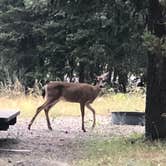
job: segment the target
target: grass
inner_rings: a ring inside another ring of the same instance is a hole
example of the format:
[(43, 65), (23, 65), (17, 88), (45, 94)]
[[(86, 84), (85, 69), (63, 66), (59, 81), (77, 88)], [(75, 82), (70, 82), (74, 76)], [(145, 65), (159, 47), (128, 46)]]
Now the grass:
[[(104, 136), (100, 138), (90, 137), (92, 138), (79, 143), (79, 151), (75, 153), (81, 153), (79, 158), (73, 160), (72, 165), (77, 166), (139, 166), (164, 166), (166, 162), (166, 143), (161, 141), (151, 142), (145, 141), (143, 135), (135, 134), (127, 137), (115, 137), (105, 138)], [(142, 95), (124, 94), (119, 94), (115, 95), (113, 94), (97, 98), (92, 105), (96, 110), (97, 114), (107, 115), (111, 112), (116, 111), (133, 111), (137, 110), (140, 111), (144, 111), (145, 105), (145, 99)], [(32, 117), (37, 107), (41, 105), (45, 101), (41, 98), (43, 97), (23, 96), (13, 98), (5, 97), (0, 97), (0, 109), (19, 109), (21, 112), (21, 117), (25, 118)], [(80, 116), (79, 104), (70, 103), (61, 101), (55, 106), (54, 106), (50, 112), (51, 116)], [(42, 117), (44, 115), (43, 113), (38, 117)]]
[[(106, 95), (102, 97), (97, 98), (92, 105), (95, 109), (97, 114), (103, 115), (107, 115), (111, 112), (116, 111), (136, 111), (136, 110), (140, 111), (144, 111), (145, 103), (145, 98), (141, 95), (118, 94), (117, 95), (112, 94), (114, 95)], [(21, 112), (21, 117), (32, 117), (32, 116), (35, 112), (36, 108), (41, 105), (44, 101), (41, 96), (36, 97), (30, 96), (21, 96), (12, 98), (6, 97), (0, 97), (0, 108), (3, 109), (19, 109)], [(63, 101), (61, 101), (58, 103), (51, 109), (50, 114), (52, 116), (78, 116), (80, 115), (79, 104), (75, 103), (71, 103)], [(45, 115), (42, 112), (41, 116)]]
[(165, 166), (166, 160), (165, 155), (166, 157), (166, 143), (164, 142), (156, 141), (158, 142), (151, 142), (145, 141), (142, 135), (134, 134), (134, 135), (124, 138), (125, 137), (117, 138), (112, 138), (108, 140), (101, 140), (103, 139), (98, 140), (94, 138), (93, 140), (89, 140), (83, 145), (82, 152), (83, 156), (82, 159), (77, 160), (73, 161), (73, 165), (82, 166), (135, 166)]

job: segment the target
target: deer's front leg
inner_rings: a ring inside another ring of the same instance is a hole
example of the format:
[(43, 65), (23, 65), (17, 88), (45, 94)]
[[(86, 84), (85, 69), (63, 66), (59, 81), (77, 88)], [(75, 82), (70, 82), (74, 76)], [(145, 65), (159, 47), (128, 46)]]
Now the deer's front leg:
[(81, 114), (82, 122), (82, 128), (83, 132), (86, 132), (84, 125), (84, 119), (85, 111), (84, 113), (85, 105), (85, 104), (80, 103)]

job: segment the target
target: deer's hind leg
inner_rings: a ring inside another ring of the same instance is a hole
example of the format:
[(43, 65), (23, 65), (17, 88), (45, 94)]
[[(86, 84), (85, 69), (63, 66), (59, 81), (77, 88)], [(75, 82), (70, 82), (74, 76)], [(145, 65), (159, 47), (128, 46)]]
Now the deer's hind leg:
[[(30, 122), (28, 126), (29, 131), (31, 127), (38, 114), (44, 109), (48, 109), (48, 108), (50, 105), (54, 100), (47, 100), (44, 104), (37, 108), (35, 115), (33, 117)], [(49, 119), (49, 118), (48, 117), (48, 119)]]
[(59, 100), (56, 100), (53, 102), (44, 109), (46, 118), (47, 124), (49, 130), (53, 130), (52, 129), (49, 117), (49, 111), (51, 107), (55, 105), (58, 101)]
[(92, 111), (93, 115), (93, 121), (92, 128), (94, 128), (96, 124), (96, 119), (95, 110), (91, 107), (90, 103), (86, 103), (86, 107), (90, 110)]

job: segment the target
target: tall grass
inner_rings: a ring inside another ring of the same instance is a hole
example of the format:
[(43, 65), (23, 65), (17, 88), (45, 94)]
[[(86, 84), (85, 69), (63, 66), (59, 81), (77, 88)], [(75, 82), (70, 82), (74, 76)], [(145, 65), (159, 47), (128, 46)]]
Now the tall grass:
[[(97, 114), (103, 115), (107, 115), (111, 112), (116, 111), (133, 111), (137, 110), (140, 111), (144, 111), (145, 103), (145, 98), (140, 95), (119, 94), (115, 95), (116, 94), (112, 94), (101, 97), (98, 97), (94, 102), (92, 105), (95, 109)], [(37, 107), (41, 105), (44, 101), (44, 99), (40, 96), (36, 96), (30, 95), (26, 96), (22, 94), (18, 96), (13, 95), (13, 98), (10, 94), (9, 96), (1, 95), (0, 100), (0, 109), (19, 109), (21, 113), (20, 117), (31, 117), (34, 113)], [(50, 115), (54, 117), (55, 116), (79, 116), (80, 114), (80, 108), (79, 104), (75, 103), (71, 103), (63, 101), (61, 101), (55, 105), (50, 111)], [(90, 112), (91, 113), (90, 111), (86, 111), (86, 114)], [(41, 116), (43, 115), (42, 113)]]
[(24, 94), (24, 88), (20, 82), (17, 78), (15, 78), (15, 82), (13, 84), (11, 80), (9, 80), (5, 82), (0, 82), (0, 97), (3, 97), (4, 96), (9, 98), (10, 97), (22, 96), (20, 95)]
[[(9, 82), (5, 84), (0, 83), (0, 109), (19, 109), (21, 112), (21, 116), (24, 117), (31, 117), (34, 113), (37, 107), (41, 105), (44, 101), (45, 100), (41, 97), (40, 92), (39, 83), (36, 81), (34, 88), (30, 89), (28, 95), (25, 95), (24, 87), (21, 84), (18, 79), (15, 79), (14, 85), (10, 82)], [(145, 103), (145, 98), (143, 95), (139, 94), (115, 94), (110, 94), (104, 95), (102, 96), (97, 98), (92, 105), (95, 109), (97, 114), (106, 115), (114, 111), (133, 111), (137, 110), (140, 111), (144, 111)], [(53, 107), (50, 112), (51, 116), (76, 116), (80, 115), (80, 108), (79, 104), (60, 101), (60, 102), (56, 104), (57, 105)]]

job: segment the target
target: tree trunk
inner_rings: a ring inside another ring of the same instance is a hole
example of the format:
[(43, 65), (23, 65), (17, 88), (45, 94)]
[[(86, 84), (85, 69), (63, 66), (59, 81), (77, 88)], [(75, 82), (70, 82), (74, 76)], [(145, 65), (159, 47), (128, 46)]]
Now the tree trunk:
[(85, 64), (82, 62), (80, 62), (79, 71), (79, 82), (82, 83), (84, 82), (85, 78)]
[[(147, 80), (147, 86), (146, 103), (146, 107), (145, 111), (146, 115), (145, 120), (146, 121), (145, 126), (145, 134), (146, 138), (154, 140), (155, 139), (166, 138), (166, 117), (163, 116), (166, 111), (166, 58), (160, 54), (162, 52), (154, 53), (153, 54), (149, 52), (148, 59)], [(160, 20), (162, 20), (162, 9), (158, 1), (159, 0), (149, 0), (149, 19), (148, 26), (150, 31), (154, 34), (159, 37), (162, 37), (165, 33), (165, 25), (160, 23)]]
[(150, 139), (154, 139), (165, 138), (166, 136), (166, 118), (163, 118), (165, 117), (161, 115), (164, 113), (166, 113), (166, 58), (156, 57), (158, 56), (153, 55), (149, 55), (148, 74), (147, 83), (147, 87), (146, 106), (146, 119), (145, 134), (146, 138)]
[(128, 73), (121, 70), (119, 70), (118, 76), (119, 78), (118, 79), (120, 90), (120, 92), (125, 93), (127, 92), (126, 88), (128, 81), (127, 74)]

